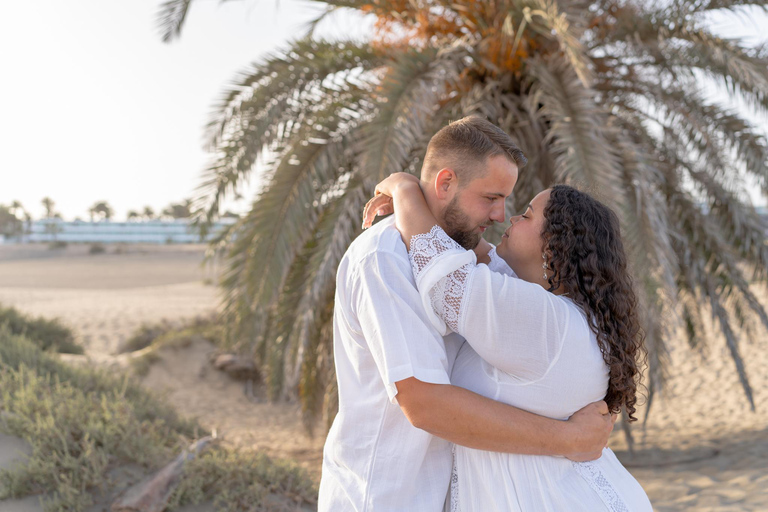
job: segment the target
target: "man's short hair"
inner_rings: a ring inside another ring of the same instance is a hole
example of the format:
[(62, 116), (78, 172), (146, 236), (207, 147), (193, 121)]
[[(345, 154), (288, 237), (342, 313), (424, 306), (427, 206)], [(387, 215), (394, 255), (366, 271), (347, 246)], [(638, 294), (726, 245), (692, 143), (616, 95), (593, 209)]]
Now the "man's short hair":
[(451, 168), (456, 174), (461, 188), (474, 179), (483, 175), (485, 169), (484, 165), (488, 158), (500, 155), (506, 156), (510, 162), (515, 163), (519, 169), (527, 163), (527, 159), (509, 135), (496, 125), (479, 116), (469, 116), (450, 123), (435, 134), (428, 144), (421, 175), (422, 181), (431, 181), (442, 168)]

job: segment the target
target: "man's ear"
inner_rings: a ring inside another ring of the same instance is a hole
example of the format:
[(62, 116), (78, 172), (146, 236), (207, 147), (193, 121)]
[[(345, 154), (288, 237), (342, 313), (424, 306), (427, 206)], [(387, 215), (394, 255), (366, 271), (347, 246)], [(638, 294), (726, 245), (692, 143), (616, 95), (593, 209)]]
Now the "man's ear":
[(436, 197), (440, 200), (450, 200), (458, 188), (458, 179), (454, 171), (449, 168), (442, 168), (437, 174), (435, 180), (435, 191)]

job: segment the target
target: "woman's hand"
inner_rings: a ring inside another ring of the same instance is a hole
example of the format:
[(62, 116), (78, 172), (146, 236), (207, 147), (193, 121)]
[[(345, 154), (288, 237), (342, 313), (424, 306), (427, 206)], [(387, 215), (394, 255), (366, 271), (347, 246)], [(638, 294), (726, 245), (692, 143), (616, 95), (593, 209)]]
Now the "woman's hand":
[(399, 173), (394, 173), (379, 183), (376, 187), (374, 196), (364, 207), (362, 228), (366, 229), (371, 226), (376, 216), (382, 216), (390, 214), (394, 212), (394, 205), (393, 198), (401, 186), (405, 184), (419, 184), (419, 179), (410, 174), (401, 172)]

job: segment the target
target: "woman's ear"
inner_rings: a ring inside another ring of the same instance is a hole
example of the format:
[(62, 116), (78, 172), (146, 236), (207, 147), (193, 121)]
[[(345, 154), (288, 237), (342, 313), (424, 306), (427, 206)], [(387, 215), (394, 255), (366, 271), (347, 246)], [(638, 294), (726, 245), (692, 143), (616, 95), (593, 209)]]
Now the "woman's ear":
[(450, 200), (458, 188), (458, 180), (454, 171), (449, 168), (442, 168), (437, 174), (435, 180), (435, 191), (436, 197), (440, 200)]

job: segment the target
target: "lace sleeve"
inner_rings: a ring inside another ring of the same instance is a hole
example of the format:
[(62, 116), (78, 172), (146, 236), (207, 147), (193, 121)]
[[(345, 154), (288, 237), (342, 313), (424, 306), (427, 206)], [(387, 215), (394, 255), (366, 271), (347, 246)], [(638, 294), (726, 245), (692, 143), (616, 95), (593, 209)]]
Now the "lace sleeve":
[[(474, 253), (463, 248), (447, 235), (443, 229), (436, 225), (428, 233), (412, 236), (409, 256), (419, 291), (423, 299), (426, 291), (429, 298), (429, 304), (436, 315), (454, 332), (458, 332), (463, 297), (467, 288), (468, 277), (474, 265)], [(422, 278), (428, 273), (433, 275), (432, 279), (426, 280)], [(473, 261), (466, 263), (470, 256)]]

